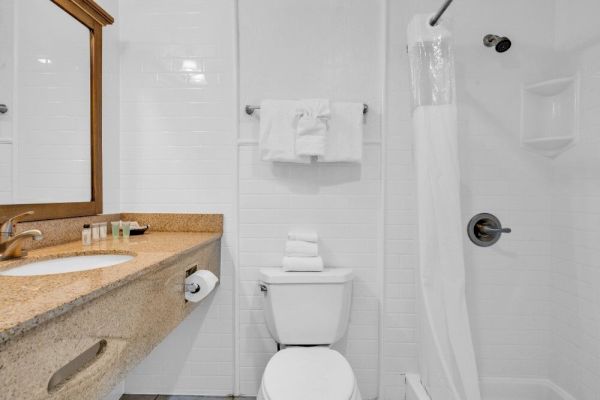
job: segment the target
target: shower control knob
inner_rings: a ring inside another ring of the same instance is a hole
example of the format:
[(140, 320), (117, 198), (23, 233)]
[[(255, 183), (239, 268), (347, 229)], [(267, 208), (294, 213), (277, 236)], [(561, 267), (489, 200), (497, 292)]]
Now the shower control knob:
[(479, 224), (475, 227), (481, 232), (482, 232), (487, 235), (491, 235), (503, 233), (511, 233), (511, 228), (493, 228), (486, 225), (480, 224)]
[(500, 238), (503, 233), (511, 233), (512, 229), (503, 227), (497, 217), (488, 213), (481, 213), (474, 216), (470, 221), (467, 228), (468, 235), (471, 241), (478, 246), (483, 247), (488, 247), (496, 243)]

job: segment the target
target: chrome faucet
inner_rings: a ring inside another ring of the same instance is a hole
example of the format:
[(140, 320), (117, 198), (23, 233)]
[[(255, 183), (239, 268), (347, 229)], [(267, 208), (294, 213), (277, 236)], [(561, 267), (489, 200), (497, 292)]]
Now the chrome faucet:
[(22, 247), (24, 239), (31, 238), (36, 241), (44, 239), (41, 231), (36, 229), (28, 230), (18, 234), (15, 234), (14, 228), (18, 219), (35, 213), (33, 211), (29, 211), (9, 218), (0, 225), (0, 260), (4, 260), (14, 258), (18, 258), (26, 255), (27, 253)]

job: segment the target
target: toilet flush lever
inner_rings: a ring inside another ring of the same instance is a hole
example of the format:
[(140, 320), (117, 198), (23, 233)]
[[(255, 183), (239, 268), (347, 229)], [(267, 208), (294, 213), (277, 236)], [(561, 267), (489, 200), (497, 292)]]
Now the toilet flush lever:
[(259, 283), (259, 287), (261, 292), (266, 293), (268, 292), (268, 289), (266, 285), (262, 283)]

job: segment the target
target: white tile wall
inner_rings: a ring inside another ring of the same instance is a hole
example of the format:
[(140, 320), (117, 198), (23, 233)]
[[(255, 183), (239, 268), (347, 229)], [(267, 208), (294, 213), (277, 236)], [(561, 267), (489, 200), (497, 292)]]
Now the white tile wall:
[(340, 348), (349, 360), (358, 376), (361, 390), (367, 398), (375, 397), (377, 388), (378, 310), (377, 279), (377, 226), (378, 196), (370, 193), (377, 193), (379, 182), (379, 145), (365, 147), (365, 161), (362, 166), (336, 165), (303, 166), (293, 165), (268, 165), (259, 160), (257, 147), (240, 147), (240, 240), (241, 374), (242, 394), (255, 394), (265, 365), (275, 351), (275, 345), (266, 328), (262, 313), (262, 296), (257, 285), (259, 267), (280, 265), (287, 231), (295, 227), (310, 227), (320, 233), (320, 251), (328, 267), (352, 267), (355, 273), (353, 305), (348, 336)]
[(14, 1), (0, 1), (0, 104), (5, 104), (9, 106), (10, 113), (0, 114), (0, 204), (9, 204), (13, 202), (13, 192), (12, 188), (13, 176), (13, 148), (12, 144), (13, 134), (13, 113), (11, 109), (13, 105), (14, 60)]
[[(303, 224), (320, 230), (323, 254), (328, 265), (353, 267), (357, 274), (351, 327), (347, 338), (339, 347), (353, 364), (365, 398), (374, 398), (378, 392), (379, 312), (381, 301), (378, 285), (384, 260), (376, 255), (380, 245), (381, 185), (380, 109), (382, 48), (372, 43), (381, 43), (381, 3), (313, 2), (302, 4), (263, 1), (259, 4), (240, 3), (240, 104), (254, 104), (266, 97), (294, 98), (316, 96), (367, 102), (370, 108), (366, 130), (365, 160), (362, 166), (344, 165), (298, 166), (275, 165), (259, 162), (254, 144), (237, 146), (232, 142), (231, 109), (233, 90), (232, 33), (234, 29), (232, 2), (177, 2), (177, 6), (145, 1), (142, 14), (137, 1), (129, 0), (120, 2), (121, 52), (121, 207), (128, 210), (217, 211), (226, 212), (225, 273), (232, 268), (235, 234), (240, 236), (239, 298), (240, 319), (239, 392), (255, 395), (265, 363), (276, 349), (265, 328), (256, 283), (258, 267), (279, 264), (286, 232), (292, 227)], [(126, 380), (126, 392), (142, 393), (224, 394), (232, 391), (232, 293), (221, 294), (168, 337)], [(239, 158), (239, 232), (235, 232), (233, 174), (235, 150)], [(241, 123), (241, 139), (256, 139), (257, 120), (244, 116)], [(309, 38), (288, 28), (304, 17), (312, 22)], [(405, 327), (413, 324), (411, 302), (399, 300), (398, 309), (406, 314)], [(391, 278), (393, 291), (396, 284), (409, 286), (412, 278), (400, 269), (400, 275)], [(404, 227), (391, 223), (392, 237), (402, 241)], [(406, 156), (401, 144), (395, 155)], [(403, 160), (397, 163), (404, 172), (408, 171)], [(409, 288), (403, 296), (412, 296)]]
[(211, 212), (225, 213), (225, 232), (222, 244), (222, 276), (220, 285), (210, 303), (204, 303), (137, 367), (126, 379), (125, 390), (129, 393), (145, 393), (225, 395), (233, 393), (234, 367), (233, 344), (233, 262), (236, 248), (235, 213), (235, 136), (236, 130), (234, 114), (234, 13), (233, 2), (216, 0), (198, 1), (127, 0), (119, 2), (121, 106), (120, 166), (121, 170), (121, 209), (131, 211)]
[(12, 143), (0, 143), (0, 204), (8, 204), (12, 203)]
[(407, 54), (403, 49), (406, 45), (406, 24), (411, 14), (409, 4), (400, 2), (388, 2), (387, 19), (387, 52), (386, 105), (385, 126), (387, 134), (385, 144), (386, 191), (385, 204), (385, 269), (383, 343), (383, 366), (381, 374), (381, 397), (385, 400), (395, 400), (403, 397), (404, 389), (404, 380), (400, 374), (418, 371), (417, 358), (417, 346), (415, 284), (417, 263), (416, 244), (417, 229), (412, 146), (412, 123), (410, 116), (409, 76)]
[[(376, 397), (378, 392), (379, 308), (382, 300), (378, 286), (382, 260), (378, 255), (380, 237), (381, 169), (380, 125), (382, 78), (381, 1), (372, 2), (329, 0), (302, 1), (261, 0), (252, 2), (240, 2), (240, 104), (256, 104), (265, 98), (283, 98), (324, 97), (340, 101), (361, 101), (369, 105), (366, 128), (366, 139), (375, 143), (365, 146), (365, 159), (361, 166), (345, 164), (303, 166), (265, 163), (259, 160), (256, 145), (240, 146), (240, 388), (242, 394), (255, 394), (267, 361), (275, 351), (275, 345), (264, 324), (260, 292), (256, 283), (260, 267), (280, 265), (287, 231), (298, 226), (316, 229), (321, 237), (320, 249), (327, 266), (353, 268), (356, 274), (351, 322), (347, 338), (338, 346), (353, 366), (363, 396), (368, 399)], [(244, 115), (241, 122), (241, 138), (257, 139), (258, 120)]]
[(103, 187), (104, 213), (120, 212), (120, 130), (120, 44), (119, 29), (120, 25), (119, 6), (119, 0), (97, 0), (97, 2), (115, 18), (115, 23), (103, 29), (103, 111), (102, 115), (103, 169)]
[(597, 238), (599, 232), (598, 223), (600, 212), (600, 161), (597, 156), (600, 152), (600, 95), (600, 48), (588, 37), (599, 29), (586, 18), (579, 24), (575, 24), (581, 14), (590, 15), (598, 12), (598, 3), (583, 2), (575, 9), (578, 13), (568, 13), (557, 15), (559, 27), (569, 24), (578, 29), (562, 31), (556, 40), (561, 44), (575, 50), (572, 56), (572, 72), (579, 72), (581, 79), (581, 93), (580, 142), (557, 159), (554, 168), (553, 185), (552, 218), (550, 222), (552, 230), (552, 250), (553, 262), (550, 276), (552, 313), (552, 362), (550, 368), (550, 377), (579, 400), (597, 399), (600, 388), (600, 300), (598, 294), (600, 287), (600, 265), (599, 261), (600, 247)]
[[(14, 1), (0, 1), (0, 104), (5, 104), (12, 108), (13, 102), (14, 63)], [(4, 114), (0, 114), (0, 140), (12, 139), (13, 134), (12, 129), (12, 112)]]
[[(305, 226), (317, 229), (322, 237), (322, 251), (328, 265), (353, 267), (357, 274), (351, 327), (347, 338), (339, 347), (353, 364), (365, 399), (378, 395), (379, 345), (383, 345), (383, 366), (386, 379), (385, 398), (394, 399), (402, 390), (401, 372), (415, 370), (414, 237), (415, 229), (408, 108), (408, 87), (405, 55), (395, 50), (402, 45), (403, 32), (388, 48), (394, 53), (388, 68), (400, 68), (390, 78), (390, 128), (385, 167), (387, 172), (385, 226), (381, 226), (382, 199), (381, 107), (383, 50), (382, 45), (383, 4), (332, 1), (297, 4), (293, 2), (240, 3), (240, 104), (255, 104), (265, 97), (294, 98), (318, 96), (367, 102), (370, 108), (366, 128), (365, 160), (362, 166), (342, 165), (292, 166), (259, 162), (254, 143), (238, 146), (239, 161), (240, 315), (239, 392), (255, 395), (265, 364), (276, 348), (264, 325), (256, 279), (259, 267), (279, 264), (286, 232), (292, 227)], [(229, 117), (221, 104), (230, 102), (230, 93), (219, 85), (231, 83), (221, 69), (232, 65), (223, 50), (223, 44), (192, 37), (179, 38), (153, 18), (167, 10), (158, 3), (145, 3), (145, 13), (135, 14), (136, 1), (121, 2), (122, 49), (121, 60), (122, 132), (122, 209), (203, 211), (233, 202), (227, 179), (232, 175), (231, 138), (223, 134), (219, 119)], [(126, 391), (140, 393), (160, 392), (209, 394), (231, 389), (231, 358), (218, 359), (220, 350), (231, 351), (229, 320), (216, 316), (205, 320), (200, 333), (187, 321), (127, 378)], [(207, 16), (219, 12), (216, 2), (180, 3), (168, 10), (169, 26), (193, 23), (188, 14), (199, 12), (201, 3)], [(189, 77), (198, 71), (180, 71), (184, 65), (209, 65), (218, 80), (197, 86)], [(240, 138), (256, 140), (258, 120), (242, 115)], [(379, 342), (379, 313), (384, 300), (378, 282), (385, 278), (384, 343)], [(312, 29), (301, 35), (288, 26), (310, 21)], [(218, 27), (204, 27), (206, 34), (214, 40), (224, 34)], [(153, 36), (143, 37), (150, 22), (155, 26)], [(214, 363), (221, 363), (223, 374), (215, 376)], [(204, 340), (219, 350), (208, 353)], [(185, 353), (192, 341), (196, 347), (192, 355)], [(385, 258), (378, 257), (378, 250), (385, 247)], [(201, 313), (213, 314), (214, 304)], [(229, 224), (229, 239), (236, 233)], [(382, 244), (382, 230), (387, 240)]]

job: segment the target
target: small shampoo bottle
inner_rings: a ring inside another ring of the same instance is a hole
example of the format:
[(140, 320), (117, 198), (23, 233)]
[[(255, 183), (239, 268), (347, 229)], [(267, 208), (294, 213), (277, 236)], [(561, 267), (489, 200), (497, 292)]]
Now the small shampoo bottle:
[(92, 241), (92, 233), (91, 229), (90, 224), (85, 224), (83, 225), (82, 236), (82, 244), (86, 246), (91, 245)]

